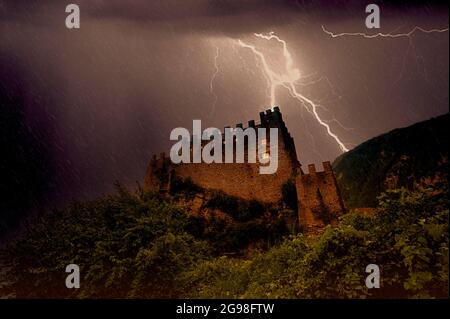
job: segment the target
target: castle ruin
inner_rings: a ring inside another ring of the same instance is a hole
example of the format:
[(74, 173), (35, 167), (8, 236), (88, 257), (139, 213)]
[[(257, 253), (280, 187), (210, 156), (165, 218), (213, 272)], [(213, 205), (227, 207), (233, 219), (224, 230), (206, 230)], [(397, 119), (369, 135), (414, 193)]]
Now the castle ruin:
[[(283, 186), (290, 182), (295, 188), (297, 199), (297, 212), (300, 229), (309, 234), (319, 233), (327, 224), (334, 224), (345, 211), (330, 161), (323, 163), (323, 171), (317, 171), (314, 164), (308, 165), (308, 172), (304, 171), (298, 160), (294, 141), (284, 123), (280, 109), (276, 107), (272, 110), (260, 113), (260, 122), (256, 124), (255, 120), (248, 121), (248, 127), (259, 128), (278, 128), (278, 170), (273, 174), (259, 174), (258, 163), (189, 163), (173, 164), (170, 159), (163, 154), (158, 159), (155, 155), (150, 162), (145, 176), (144, 189), (163, 192), (170, 191), (173, 178), (191, 179), (193, 183), (205, 189), (218, 190), (226, 194), (248, 200), (256, 200), (263, 203), (281, 203), (283, 198)], [(242, 123), (235, 126), (243, 128)]]

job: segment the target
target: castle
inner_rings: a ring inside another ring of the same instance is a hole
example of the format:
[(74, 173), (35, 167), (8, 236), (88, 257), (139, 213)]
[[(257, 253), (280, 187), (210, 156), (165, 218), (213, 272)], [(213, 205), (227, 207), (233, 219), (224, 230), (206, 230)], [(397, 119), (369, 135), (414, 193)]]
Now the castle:
[[(184, 179), (190, 178), (193, 183), (205, 189), (218, 190), (230, 195), (249, 200), (255, 200), (265, 203), (279, 203), (283, 201), (283, 187), (289, 183), (293, 186), (297, 195), (297, 204), (298, 226), (305, 232), (311, 234), (319, 232), (328, 224), (334, 224), (339, 216), (346, 212), (341, 198), (332, 167), (330, 162), (323, 162), (323, 171), (317, 171), (314, 164), (308, 165), (308, 172), (304, 172), (298, 160), (294, 142), (283, 120), (282, 115), (278, 107), (274, 107), (273, 111), (260, 112), (260, 122), (256, 124), (255, 120), (248, 121), (248, 127), (259, 128), (278, 128), (278, 170), (273, 174), (267, 175), (259, 174), (258, 163), (189, 163), (173, 164), (170, 159), (163, 154), (159, 158), (153, 157), (147, 169), (144, 185), (144, 189), (164, 192), (170, 190), (174, 176)], [(243, 128), (242, 123), (235, 126)]]

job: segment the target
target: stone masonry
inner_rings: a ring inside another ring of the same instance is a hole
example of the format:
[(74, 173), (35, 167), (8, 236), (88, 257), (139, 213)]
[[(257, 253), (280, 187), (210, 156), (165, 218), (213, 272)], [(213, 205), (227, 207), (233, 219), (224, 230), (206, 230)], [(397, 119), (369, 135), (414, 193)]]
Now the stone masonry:
[[(326, 224), (334, 224), (339, 216), (345, 212), (344, 207), (330, 162), (323, 162), (323, 171), (317, 171), (313, 164), (308, 165), (308, 173), (303, 171), (297, 157), (294, 141), (285, 125), (280, 109), (276, 107), (272, 110), (260, 113), (260, 122), (248, 121), (248, 127), (261, 128), (277, 127), (279, 136), (278, 141), (278, 170), (273, 174), (267, 175), (259, 174), (259, 163), (191, 163), (173, 164), (170, 159), (163, 154), (158, 159), (155, 155), (150, 162), (146, 174), (144, 184), (145, 189), (163, 192), (170, 190), (172, 179), (176, 177), (185, 179), (190, 178), (194, 184), (206, 189), (219, 190), (227, 194), (249, 200), (257, 200), (264, 203), (280, 203), (283, 197), (282, 188), (288, 182), (294, 183), (297, 194), (299, 227), (305, 232), (311, 234), (319, 232)], [(243, 128), (242, 123), (235, 126)]]

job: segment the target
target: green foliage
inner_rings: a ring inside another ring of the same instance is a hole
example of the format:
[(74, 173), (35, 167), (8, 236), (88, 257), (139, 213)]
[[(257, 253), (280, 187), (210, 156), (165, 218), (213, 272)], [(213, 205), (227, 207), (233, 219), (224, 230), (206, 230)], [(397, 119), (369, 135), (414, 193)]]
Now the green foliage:
[(284, 220), (277, 219), (272, 221), (260, 218), (244, 222), (228, 222), (213, 215), (209, 220), (195, 219), (197, 224), (195, 232), (199, 238), (206, 240), (212, 245), (215, 254), (230, 253), (244, 253), (249, 245), (255, 244), (260, 244), (259, 247), (268, 247), (282, 240), (283, 236), (289, 233)]
[[(380, 198), (380, 213), (374, 218), (351, 213), (347, 214), (336, 228), (328, 227), (323, 235), (313, 238), (307, 238), (302, 235), (294, 236), (268, 251), (249, 260), (223, 258), (203, 262), (185, 274), (185, 287), (190, 287), (186, 296), (208, 298), (228, 297), (239, 298), (346, 298), (393, 297), (448, 297), (448, 205), (447, 192), (428, 189), (418, 192), (410, 192), (404, 189), (384, 193)], [(365, 267), (371, 263), (379, 264), (381, 271), (381, 289), (368, 290), (365, 285)]]
[[(119, 187), (118, 195), (100, 199), (92, 202), (75, 204), (63, 211), (56, 211), (37, 217), (23, 238), (11, 244), (8, 250), (9, 255), (13, 262), (14, 289), (17, 297), (173, 297), (178, 295), (177, 287), (173, 282), (180, 271), (199, 260), (209, 256), (209, 245), (186, 232), (190, 224), (190, 220), (186, 212), (161, 200), (153, 194), (133, 195)], [(65, 284), (65, 266), (71, 263), (79, 264), (82, 275), (82, 287), (77, 291), (66, 289)]]
[(238, 252), (246, 249), (248, 245), (255, 243), (263, 243), (262, 247), (268, 247), (273, 244), (279, 242), (283, 237), (289, 233), (285, 220), (277, 216), (278, 209), (269, 205), (261, 203), (255, 200), (246, 200), (225, 194), (219, 191), (210, 191), (208, 200), (203, 207), (210, 210), (219, 210), (227, 214), (232, 217), (233, 223), (226, 223), (222, 220), (218, 219), (213, 216), (210, 220), (208, 238), (217, 253), (232, 252)]
[[(262, 239), (270, 241), (282, 227), (275, 222), (268, 224), (259, 219), (226, 225), (219, 219), (205, 219), (190, 216), (187, 212), (154, 194), (143, 193), (139, 195), (131, 194), (119, 187), (117, 195), (86, 203), (78, 203), (65, 210), (38, 216), (21, 239), (11, 244), (5, 252), (13, 264), (11, 279), (15, 282), (12, 288), (17, 297), (170, 298), (176, 297), (199, 298), (340, 298), (409, 297), (420, 298), (448, 296), (448, 188), (444, 185), (437, 189), (424, 189), (413, 192), (403, 189), (385, 192), (379, 198), (378, 213), (372, 217), (350, 212), (342, 217), (338, 227), (329, 226), (321, 236), (309, 237), (299, 234), (285, 239), (265, 252), (258, 251), (246, 256), (235, 254), (231, 257), (221, 256), (223, 252), (235, 252), (244, 246)], [(65, 265), (75, 263), (81, 267), (82, 281), (81, 289), (74, 291), (65, 288)], [(365, 267), (372, 263), (379, 265), (381, 272), (381, 289), (368, 289), (365, 285)]]
[(261, 216), (267, 208), (263, 204), (255, 200), (246, 200), (233, 196), (228, 195), (220, 191), (211, 191), (211, 197), (206, 204), (206, 207), (212, 209), (218, 209), (228, 214), (238, 221), (244, 222), (249, 221), (256, 218)]
[(172, 196), (176, 196), (176, 197), (181, 195), (185, 197), (184, 198), (189, 200), (194, 198), (196, 194), (200, 193), (203, 190), (193, 182), (191, 178), (182, 178), (173, 174), (173, 178), (171, 182), (171, 187), (170, 191)]

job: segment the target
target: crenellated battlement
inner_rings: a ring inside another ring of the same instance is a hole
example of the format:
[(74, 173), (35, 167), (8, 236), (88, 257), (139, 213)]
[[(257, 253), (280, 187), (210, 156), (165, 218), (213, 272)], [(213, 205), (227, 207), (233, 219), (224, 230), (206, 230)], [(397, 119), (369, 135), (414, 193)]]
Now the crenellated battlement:
[(283, 119), (282, 120), (282, 115), (278, 106), (275, 106), (273, 109), (269, 109), (264, 112), (260, 112), (260, 122), (262, 126), (270, 126), (274, 125), (276, 126), (285, 128), (285, 125)]
[[(269, 128), (278, 128), (279, 143), (281, 141), (283, 149), (287, 152), (291, 161), (296, 165), (300, 165), (298, 161), (294, 141), (286, 126), (279, 108), (277, 106), (272, 109), (269, 109), (264, 112), (260, 112), (260, 123), (255, 120), (249, 120), (246, 127), (242, 123), (238, 123), (233, 126), (226, 125), (220, 133), (222, 136), (223, 145), (225, 145), (227, 132), (234, 134), (233, 129), (241, 129), (245, 135), (245, 130), (252, 127), (255, 131), (255, 137), (258, 138), (260, 133), (259, 129), (266, 129), (265, 134), (265, 139), (269, 142)], [(190, 146), (192, 150), (194, 146), (194, 140), (198, 142), (198, 138), (191, 134), (190, 139)], [(210, 142), (207, 140), (200, 140), (199, 142), (202, 147)], [(248, 137), (244, 135), (244, 145), (247, 146), (248, 141)], [(233, 136), (233, 144), (236, 140), (236, 136)], [(223, 147), (222, 152), (226, 151)]]
[(279, 107), (274, 107), (273, 110), (269, 109), (264, 112), (260, 112), (260, 121), (258, 122), (255, 120), (249, 120), (246, 127), (242, 123), (238, 123), (233, 126), (225, 126), (222, 133), (223, 135), (226, 129), (234, 127), (236, 128), (240, 128), (244, 130), (248, 128), (263, 128), (276, 127), (285, 132), (288, 133), (288, 131), (282, 117)]
[(310, 175), (316, 175), (316, 168), (314, 164), (309, 164), (308, 167), (308, 171)]

